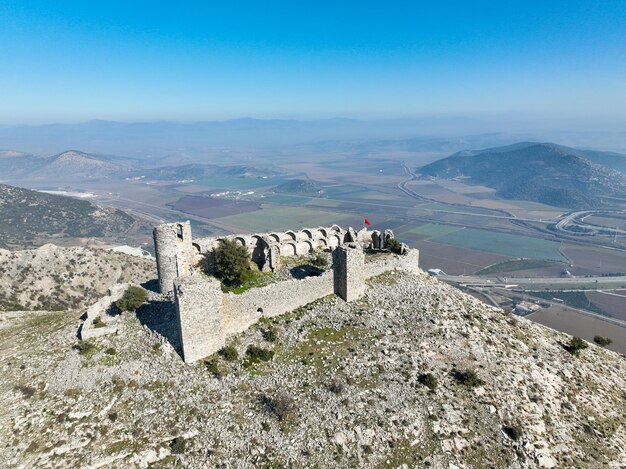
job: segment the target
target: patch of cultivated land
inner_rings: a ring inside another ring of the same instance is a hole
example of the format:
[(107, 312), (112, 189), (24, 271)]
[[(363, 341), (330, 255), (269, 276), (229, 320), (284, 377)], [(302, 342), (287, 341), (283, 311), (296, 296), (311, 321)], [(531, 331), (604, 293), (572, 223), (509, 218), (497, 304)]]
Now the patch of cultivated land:
[(614, 291), (609, 291), (605, 292), (601, 291), (593, 292), (586, 292), (587, 297), (595, 304), (604, 311), (611, 315), (611, 316), (626, 322), (626, 290), (616, 290)]
[(583, 247), (564, 244), (562, 248), (563, 253), (569, 258), (574, 266), (571, 270), (574, 275), (585, 275), (609, 273), (626, 272), (626, 253), (621, 251), (596, 247)]
[(511, 257), (556, 260), (561, 261), (563, 258), (559, 250), (560, 243), (537, 238), (490, 231), (471, 229), (464, 229), (433, 238), (436, 242), (485, 251)]
[(173, 209), (210, 219), (222, 217), (241, 213), (252, 212), (260, 209), (260, 204), (255, 202), (234, 200), (197, 196), (185, 196), (172, 203), (168, 204)]
[(528, 317), (528, 319), (552, 328), (583, 338), (593, 344), (593, 338), (597, 335), (610, 338), (613, 342), (606, 348), (613, 350), (622, 354), (626, 354), (626, 328), (607, 322), (599, 318), (590, 316), (563, 305), (554, 304), (549, 308), (540, 310)]
[[(57, 313), (27, 313), (6, 318), (0, 332), (0, 440), (0, 458), (9, 467), (140, 467), (363, 467), (451, 467), (528, 468), (543, 467), (618, 467), (624, 464), (626, 402), (623, 395), (626, 363), (619, 355), (592, 345), (575, 357), (562, 347), (570, 337), (492, 308), (432, 278), (389, 274), (373, 279), (364, 299), (348, 304), (331, 296), (290, 314), (264, 322), (229, 340), (240, 356), (230, 361), (216, 355), (204, 363), (184, 365), (168, 340), (142, 325), (149, 324), (169, 336), (175, 328), (160, 327), (172, 320), (172, 307), (145, 308), (140, 317), (124, 313), (119, 334), (94, 340), (76, 350), (76, 317)], [(250, 344), (274, 351), (271, 361), (254, 363), (242, 357)], [(467, 369), (476, 373), (478, 380), (468, 378)]]
[(498, 274), (502, 273), (523, 271), (526, 272), (530, 270), (535, 270), (540, 269), (544, 270), (549, 267), (554, 267), (560, 271), (563, 271), (563, 264), (553, 261), (538, 259), (519, 259), (504, 262), (489, 266), (475, 273), (478, 275), (485, 275)]
[(420, 266), (424, 269), (439, 268), (448, 274), (452, 275), (469, 274), (490, 265), (509, 260), (510, 258), (482, 251), (469, 249), (441, 244), (430, 241), (418, 241), (418, 242), (410, 244), (420, 250)]

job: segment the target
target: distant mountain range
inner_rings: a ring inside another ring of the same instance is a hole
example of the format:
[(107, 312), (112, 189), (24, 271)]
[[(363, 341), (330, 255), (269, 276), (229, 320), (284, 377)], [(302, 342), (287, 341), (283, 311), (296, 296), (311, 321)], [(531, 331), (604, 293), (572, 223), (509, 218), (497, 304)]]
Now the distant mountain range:
[(611, 198), (626, 198), (626, 155), (594, 151), (578, 150), (550, 143), (539, 143), (524, 142), (516, 144), (482, 150), (465, 150), (417, 169), (421, 175), (447, 179), (463, 177), (472, 183), (483, 185), (496, 189), (496, 194), (502, 198), (535, 201), (559, 207), (574, 208), (606, 207), (614, 204)]
[(129, 235), (138, 233), (147, 235), (151, 230), (150, 224), (119, 209), (98, 206), (85, 200), (44, 193), (6, 185), (0, 183), (0, 248), (22, 248), (28, 246), (36, 246), (65, 237), (81, 238), (86, 237), (111, 238), (120, 239)]
[(1, 176), (7, 179), (46, 179), (65, 180), (90, 179), (114, 176), (122, 176), (139, 164), (136, 160), (114, 156), (95, 155), (75, 150), (69, 150), (50, 157), (38, 156), (17, 151), (5, 150), (0, 152), (0, 163), (3, 169)]

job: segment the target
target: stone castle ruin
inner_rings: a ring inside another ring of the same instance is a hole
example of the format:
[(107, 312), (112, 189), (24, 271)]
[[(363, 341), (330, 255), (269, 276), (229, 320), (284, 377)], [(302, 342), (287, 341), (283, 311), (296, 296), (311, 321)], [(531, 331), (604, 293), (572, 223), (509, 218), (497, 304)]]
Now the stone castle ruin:
[[(381, 253), (386, 240), (394, 237), (392, 230), (379, 231), (363, 229), (358, 232), (351, 228), (344, 229), (336, 225), (330, 227), (308, 228), (302, 230), (193, 239), (189, 221), (159, 225), (153, 230), (159, 283), (162, 294), (172, 295), (176, 305), (177, 323), (185, 362), (193, 362), (212, 354), (223, 348), (227, 337), (245, 330), (263, 317), (272, 317), (292, 311), (327, 295), (335, 294), (347, 301), (356, 300), (364, 294), (367, 279), (391, 270), (402, 270), (412, 273), (419, 273), (419, 252), (402, 244), (400, 254), (365, 255), (372, 252)], [(298, 279), (294, 278), (251, 289), (240, 294), (222, 292), (220, 281), (205, 274), (213, 272), (213, 250), (222, 239), (234, 240), (248, 249), (251, 259), (262, 272), (275, 272), (280, 269), (281, 260), (320, 251), (330, 252), (332, 256), (331, 268), (321, 274)]]

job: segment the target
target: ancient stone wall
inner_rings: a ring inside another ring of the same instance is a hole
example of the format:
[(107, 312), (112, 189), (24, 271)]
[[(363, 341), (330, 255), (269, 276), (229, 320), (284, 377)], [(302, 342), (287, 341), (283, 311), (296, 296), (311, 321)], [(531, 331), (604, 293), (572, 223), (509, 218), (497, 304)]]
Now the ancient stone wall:
[(223, 295), (219, 281), (198, 273), (193, 275), (176, 279), (174, 288), (177, 316), (178, 329), (183, 351), (184, 362), (193, 362), (205, 357), (221, 349), (225, 344), (225, 333), (222, 309), (222, 299)]
[[(183, 339), (184, 358), (186, 362), (194, 361), (216, 352), (224, 345), (226, 337), (243, 331), (257, 322), (262, 317), (272, 317), (289, 312), (323, 297), (335, 293), (348, 301), (352, 301), (363, 295), (365, 287), (365, 280), (391, 270), (400, 270), (416, 273), (420, 272), (418, 264), (419, 254), (417, 250), (411, 250), (405, 255), (386, 254), (370, 262), (364, 262), (364, 252), (358, 244), (356, 248), (343, 246), (333, 251), (333, 269), (325, 272), (319, 276), (308, 277), (300, 280), (294, 279), (252, 289), (240, 294), (222, 293), (219, 289), (219, 282), (197, 273), (190, 277), (178, 280), (176, 291), (177, 310)], [(211, 282), (211, 293), (206, 292), (207, 282)], [(194, 347), (189, 352), (187, 347)]]

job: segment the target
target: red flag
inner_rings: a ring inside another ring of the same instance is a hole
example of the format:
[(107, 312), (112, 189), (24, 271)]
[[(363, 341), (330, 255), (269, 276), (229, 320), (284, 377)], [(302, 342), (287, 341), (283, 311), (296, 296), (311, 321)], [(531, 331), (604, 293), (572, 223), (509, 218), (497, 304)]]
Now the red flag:
[(364, 218), (364, 224), (370, 226), (373, 224), (366, 218)]

